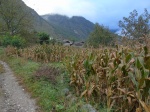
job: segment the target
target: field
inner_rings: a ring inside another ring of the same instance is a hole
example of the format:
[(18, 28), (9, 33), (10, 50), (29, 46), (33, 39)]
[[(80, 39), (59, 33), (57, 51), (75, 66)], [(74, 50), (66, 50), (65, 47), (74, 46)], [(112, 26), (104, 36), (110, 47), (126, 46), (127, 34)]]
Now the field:
[[(98, 111), (103, 112), (150, 112), (150, 72), (149, 74), (150, 67), (150, 60), (149, 49), (148, 45), (137, 44), (137, 46), (129, 46), (117, 45), (110, 48), (106, 47), (97, 49), (91, 48), (78, 48), (62, 46), (54, 45), (37, 45), (29, 48), (19, 49), (10, 46), (0, 51), (4, 50), (5, 60), (9, 63), (14, 70), (21, 83), (25, 83), (24, 85), (29, 92), (31, 92), (33, 97), (37, 98), (38, 104), (44, 112), (54, 109), (61, 112), (69, 112), (82, 110), (82, 107), (85, 103), (90, 104)], [(76, 97), (72, 104), (70, 100), (66, 100), (66, 97), (72, 94)], [(65, 88), (69, 88), (69, 95), (63, 95), (62, 91)]]

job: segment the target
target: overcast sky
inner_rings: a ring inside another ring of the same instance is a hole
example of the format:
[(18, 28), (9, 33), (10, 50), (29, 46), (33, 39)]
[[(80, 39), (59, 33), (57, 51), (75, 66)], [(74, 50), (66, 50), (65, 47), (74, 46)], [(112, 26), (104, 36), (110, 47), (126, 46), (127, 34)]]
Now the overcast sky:
[(27, 5), (35, 10), (39, 15), (50, 14), (60, 14), (70, 16), (68, 17), (75, 16), (82, 16), (91, 21), (94, 23), (98, 22), (98, 23), (108, 27), (111, 28), (117, 28), (118, 26), (118, 21), (122, 19), (124, 17), (128, 17), (130, 12), (136, 9), (140, 15), (143, 11), (144, 13), (144, 7), (145, 9), (146, 7), (150, 14), (150, 0), (23, 0)]

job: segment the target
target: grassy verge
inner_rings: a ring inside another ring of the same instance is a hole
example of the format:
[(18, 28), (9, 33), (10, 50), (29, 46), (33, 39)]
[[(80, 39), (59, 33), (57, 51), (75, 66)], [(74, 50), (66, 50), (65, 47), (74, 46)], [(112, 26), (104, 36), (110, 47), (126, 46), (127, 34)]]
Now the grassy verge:
[[(4, 54), (3, 50), (4, 49), (0, 47), (0, 59), (2, 59), (2, 55)], [(4, 69), (2, 65), (0, 63), (0, 73), (3, 73), (4, 71)]]
[(0, 63), (0, 73), (3, 73), (5, 71), (2, 65)]
[(4, 57), (4, 48), (2, 47), (0, 47), (0, 59), (1, 59), (5, 60), (3, 59)]
[(48, 112), (58, 104), (60, 104), (65, 100), (61, 99), (64, 98), (60, 95), (61, 91), (62, 90), (64, 85), (62, 84), (55, 85), (55, 86), (48, 81), (44, 80), (45, 79), (36, 80), (33, 76), (34, 72), (42, 65), (40, 63), (36, 63), (31, 61), (26, 61), (22, 59), (16, 59), (12, 58), (14, 59), (9, 60), (9, 63), (11, 67), (15, 73), (17, 77), (18, 77), (20, 82), (23, 83), (27, 91), (29, 91), (32, 95), (33, 97), (37, 99), (38, 104), (44, 112)]

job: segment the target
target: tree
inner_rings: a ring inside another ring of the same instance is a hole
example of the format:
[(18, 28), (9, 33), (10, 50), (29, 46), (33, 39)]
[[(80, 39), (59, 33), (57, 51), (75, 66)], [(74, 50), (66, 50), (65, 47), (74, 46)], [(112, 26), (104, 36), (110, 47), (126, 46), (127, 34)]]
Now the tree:
[(24, 5), (23, 2), (20, 0), (1, 0), (0, 11), (0, 21), (2, 21), (3, 25), (3, 32), (8, 32), (12, 35), (13, 35), (17, 34), (23, 30), (26, 30), (33, 25), (31, 25), (30, 13), (31, 12), (27, 11), (25, 7), (22, 6)]
[(1, 45), (5, 47), (9, 46), (10, 45), (18, 48), (25, 47), (26, 43), (25, 39), (24, 39), (21, 37), (17, 35), (13, 36), (8, 34), (7, 35), (1, 36), (0, 39), (0, 45)]
[(115, 35), (108, 30), (109, 29), (104, 28), (104, 26), (101, 26), (97, 23), (96, 22), (94, 30), (90, 35), (86, 43), (88, 45), (95, 47), (99, 47), (100, 43), (102, 45), (107, 45), (111, 44), (111, 42), (115, 39)]
[(127, 18), (128, 17), (123, 17), (123, 21), (120, 20), (119, 23), (119, 27), (123, 28), (122, 29), (122, 34), (127, 37), (132, 38), (138, 38), (144, 36), (142, 35), (146, 35), (149, 34), (150, 30), (150, 20), (149, 22), (150, 18), (150, 15), (147, 10), (148, 9), (145, 9), (143, 14), (142, 14), (138, 16), (138, 14), (136, 10), (133, 10), (133, 12), (131, 12), (129, 17)]
[(43, 32), (38, 34), (39, 35), (39, 39), (40, 43), (41, 44), (45, 43), (48, 44), (50, 39), (49, 40), (49, 35)]

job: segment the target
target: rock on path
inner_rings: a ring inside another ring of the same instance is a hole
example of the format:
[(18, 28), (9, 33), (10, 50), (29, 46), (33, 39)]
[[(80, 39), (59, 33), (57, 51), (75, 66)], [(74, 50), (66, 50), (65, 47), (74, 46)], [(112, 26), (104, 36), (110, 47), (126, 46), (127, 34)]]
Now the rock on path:
[(0, 65), (1, 63), (4, 67), (5, 71), (5, 73), (0, 74), (0, 112), (37, 112), (37, 106), (35, 104), (35, 100), (31, 99), (30, 97), (18, 83), (15, 77), (14, 77), (13, 73), (9, 67), (5, 62), (0, 61)]

